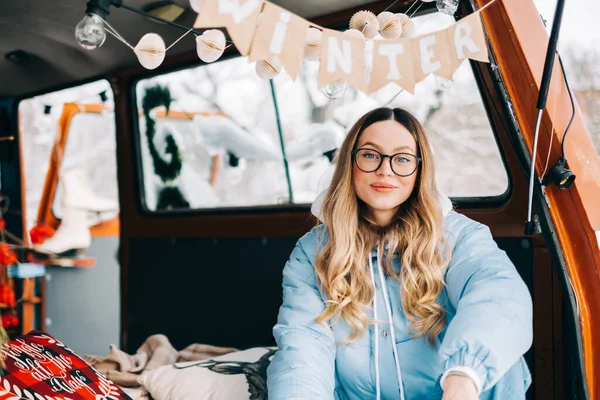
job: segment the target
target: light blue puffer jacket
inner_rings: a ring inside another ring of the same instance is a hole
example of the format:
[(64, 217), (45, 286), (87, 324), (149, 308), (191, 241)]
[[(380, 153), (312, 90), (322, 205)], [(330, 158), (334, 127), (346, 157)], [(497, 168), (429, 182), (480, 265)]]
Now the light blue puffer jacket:
[[(269, 399), (375, 399), (379, 390), (381, 399), (431, 399), (439, 389), (438, 379), (449, 368), (459, 366), (472, 368), (480, 378), (483, 398), (521, 399), (530, 384), (530, 375), (522, 356), (532, 344), (532, 301), (529, 291), (505, 253), (497, 247), (487, 227), (453, 211), (448, 211), (444, 218), (445, 237), (454, 252), (446, 276), (446, 286), (438, 300), (447, 309), (447, 327), (440, 336), (435, 350), (422, 338), (409, 338), (409, 324), (402, 310), (399, 285), (393, 278), (379, 276), (378, 255), (372, 252), (372, 278), (376, 288), (377, 318), (381, 321), (376, 327), (372, 324), (360, 340), (352, 344), (338, 344), (352, 331), (342, 319), (319, 325), (313, 320), (324, 311), (324, 298), (317, 286), (314, 261), (322, 246), (320, 229), (327, 229), (322, 225), (313, 229), (298, 241), (283, 272), (283, 301), (273, 333), (279, 348), (268, 369)], [(390, 329), (386, 300), (390, 308), (394, 329)], [(395, 258), (392, 266), (399, 271), (399, 260)], [(499, 381), (506, 383), (503, 390), (498, 390)]]

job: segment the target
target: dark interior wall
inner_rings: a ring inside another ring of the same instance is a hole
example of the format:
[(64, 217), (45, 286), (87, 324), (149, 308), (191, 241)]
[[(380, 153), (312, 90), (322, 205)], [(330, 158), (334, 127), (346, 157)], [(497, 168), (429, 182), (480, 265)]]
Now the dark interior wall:
[(23, 208), (22, 203), (21, 158), (19, 148), (18, 107), (14, 100), (0, 101), (0, 140), (0, 173), (0, 192), (2, 196), (8, 198), (9, 203), (0, 204), (0, 207), (8, 204), (8, 212), (3, 217), (10, 232), (20, 237), (23, 233), (24, 221), (22, 211)]
[[(298, 238), (265, 237), (261, 238), (132, 238), (130, 252), (130, 276), (136, 276), (127, 285), (128, 320), (126, 328), (128, 334), (127, 351), (134, 352), (150, 334), (164, 333), (178, 349), (193, 343), (203, 343), (241, 348), (270, 345), (274, 344), (271, 330), (275, 323), (282, 298), (282, 271)], [(506, 252), (533, 293), (533, 241), (529, 238), (496, 238), (499, 247)], [(527, 357), (528, 365), (533, 365), (532, 350)]]
[(202, 343), (241, 348), (274, 344), (271, 330), (276, 320), (278, 309), (281, 302), (281, 272), (296, 242), (296, 238), (265, 237), (261, 238), (132, 238), (130, 252), (131, 261), (129, 274), (137, 278), (129, 281), (127, 293), (129, 307), (127, 329), (128, 335), (127, 350), (133, 352), (152, 333), (164, 333), (178, 349), (193, 343)]

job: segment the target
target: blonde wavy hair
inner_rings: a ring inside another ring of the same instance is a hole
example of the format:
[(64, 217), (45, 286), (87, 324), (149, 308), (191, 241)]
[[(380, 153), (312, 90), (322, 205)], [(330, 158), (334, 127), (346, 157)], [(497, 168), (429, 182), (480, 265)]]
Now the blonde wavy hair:
[[(424, 336), (432, 346), (445, 326), (445, 309), (436, 301), (444, 286), (444, 276), (450, 256), (443, 234), (443, 213), (435, 180), (435, 171), (432, 151), (420, 122), (407, 111), (402, 109), (378, 108), (367, 113), (351, 128), (340, 149), (335, 161), (335, 171), (321, 210), (328, 236), (323, 248), (318, 254), (315, 267), (320, 287), (327, 299), (326, 309), (316, 320), (318, 324), (336, 317), (344, 318), (353, 331), (345, 341), (353, 342), (363, 335), (370, 322), (365, 310), (373, 303), (374, 291), (367, 259), (375, 245), (380, 247), (380, 254), (384, 254), (382, 244), (387, 243), (386, 254), (393, 255), (397, 251), (401, 258), (401, 268), (399, 274), (394, 271), (391, 265), (392, 256), (385, 257), (383, 267), (388, 274), (398, 280), (401, 286), (403, 310), (411, 324), (411, 335), (415, 337)], [(366, 206), (357, 196), (353, 186), (353, 151), (361, 134), (368, 126), (383, 120), (395, 120), (406, 128), (413, 136), (417, 144), (417, 150), (422, 160), (412, 194), (401, 206), (394, 220), (387, 227), (379, 227), (365, 215)]]

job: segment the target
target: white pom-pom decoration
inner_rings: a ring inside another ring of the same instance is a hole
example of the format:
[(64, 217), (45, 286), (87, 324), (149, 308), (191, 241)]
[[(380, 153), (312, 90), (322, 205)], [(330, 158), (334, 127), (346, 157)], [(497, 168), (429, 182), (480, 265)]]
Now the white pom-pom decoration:
[(375, 14), (370, 11), (359, 11), (352, 16), (350, 20), (349, 27), (351, 29), (355, 29), (363, 33), (364, 37), (368, 39), (372, 39), (378, 34), (379, 30), (379, 22)]
[(190, 5), (193, 10), (197, 13), (200, 13), (203, 4), (203, 0), (190, 0)]
[(148, 33), (143, 36), (134, 48), (134, 51), (140, 63), (144, 68), (152, 70), (161, 65), (165, 57), (166, 46), (162, 38), (158, 34), (152, 33)]
[(267, 60), (262, 60), (256, 62), (255, 70), (257, 75), (262, 79), (271, 79), (278, 75), (281, 70), (281, 66), (280, 62), (278, 58), (274, 57)]
[(397, 13), (399, 14), (396, 14), (399, 19), (402, 29), (401, 37), (413, 37), (416, 32), (416, 27), (412, 19), (407, 15), (402, 13)]
[(349, 29), (345, 31), (344, 30), (344, 34), (347, 34), (364, 40), (365, 38), (365, 37), (362, 32), (356, 29)]
[(196, 37), (197, 49), (197, 53), (199, 58), (206, 63), (210, 63), (215, 61), (221, 57), (225, 49), (226, 43), (226, 38), (222, 31), (215, 29), (204, 31), (203, 34)]
[(382, 37), (388, 39), (392, 39), (399, 38), (402, 33), (402, 25), (399, 18), (396, 14), (386, 11), (384, 11), (377, 16), (379, 24), (379, 32)]

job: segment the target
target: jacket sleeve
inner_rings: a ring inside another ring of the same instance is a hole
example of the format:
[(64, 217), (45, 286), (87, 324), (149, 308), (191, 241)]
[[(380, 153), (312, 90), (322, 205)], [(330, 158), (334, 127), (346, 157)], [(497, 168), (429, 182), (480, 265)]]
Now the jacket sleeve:
[(267, 370), (268, 395), (271, 400), (290, 399), (333, 399), (335, 383), (334, 365), (336, 348), (332, 331), (327, 324), (317, 324), (315, 320), (325, 308), (324, 302), (317, 287), (316, 276), (313, 266), (302, 245), (304, 237), (297, 244), (283, 270), (283, 302), (280, 308), (277, 323), (273, 330), (278, 349)]
[(440, 349), (440, 353), (445, 361), (443, 372), (455, 367), (463, 367), (472, 368), (480, 378), (481, 390), (486, 391), (493, 387), (530, 347), (533, 341), (532, 300), (528, 289), (505, 252), (498, 248), (487, 226), (471, 221), (459, 232), (446, 278), (448, 297), (456, 312), (455, 316), (449, 324)]

